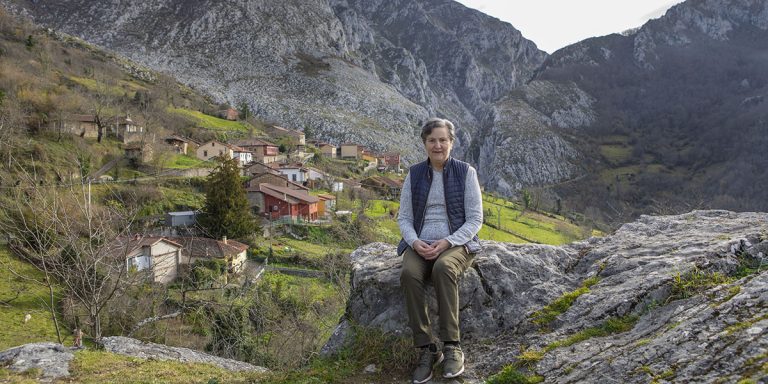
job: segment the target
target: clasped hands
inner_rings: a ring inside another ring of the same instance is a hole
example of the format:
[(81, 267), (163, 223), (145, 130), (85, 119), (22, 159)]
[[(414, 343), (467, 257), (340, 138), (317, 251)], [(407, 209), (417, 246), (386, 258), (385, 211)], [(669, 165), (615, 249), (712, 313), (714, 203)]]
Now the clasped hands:
[(420, 256), (426, 260), (430, 261), (438, 258), (441, 253), (449, 248), (453, 245), (449, 241), (445, 239), (441, 239), (431, 244), (427, 244), (427, 243), (421, 240), (417, 240), (413, 242), (413, 248)]

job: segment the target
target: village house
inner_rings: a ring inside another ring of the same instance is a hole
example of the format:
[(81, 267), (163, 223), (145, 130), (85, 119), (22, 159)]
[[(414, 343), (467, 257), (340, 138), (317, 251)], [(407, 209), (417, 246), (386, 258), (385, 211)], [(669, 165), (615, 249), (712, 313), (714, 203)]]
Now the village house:
[(125, 117), (119, 116), (113, 118), (112, 130), (117, 139), (125, 143), (144, 141), (144, 127), (139, 125), (132, 120), (128, 114)]
[(196, 151), (196, 156), (200, 159), (206, 161), (210, 160), (215, 157), (221, 156), (225, 156), (229, 158), (234, 158), (234, 152), (232, 146), (216, 140), (212, 140), (201, 145)]
[(362, 187), (373, 190), (387, 198), (395, 198), (399, 197), (402, 186), (402, 182), (388, 178), (387, 177), (375, 175), (364, 179), (361, 182)]
[(190, 150), (195, 151), (200, 144), (188, 138), (176, 135), (172, 135), (165, 138), (164, 141), (165, 143), (173, 148), (175, 153), (182, 154), (186, 154)]
[(133, 142), (128, 144), (124, 147), (124, 151), (126, 158), (133, 160), (139, 163), (147, 163), (151, 161), (153, 156), (153, 148), (149, 143)]
[(236, 159), (241, 167), (248, 164), (253, 161), (252, 153), (240, 147), (215, 140), (211, 140), (197, 148), (196, 153), (197, 158), (208, 161), (215, 157), (221, 156), (225, 156), (228, 158)]
[(246, 149), (242, 148), (238, 146), (233, 146), (233, 158), (238, 161), (239, 166), (243, 167), (253, 162), (253, 153)]
[(309, 188), (303, 185), (290, 181), (284, 174), (269, 172), (265, 172), (265, 173), (253, 175), (249, 180), (245, 182), (245, 188), (258, 188), (259, 184), (264, 183), (297, 190), (309, 191)]
[(256, 215), (263, 213), (265, 205), (264, 200), (264, 195), (261, 190), (260, 184), (267, 184), (308, 192), (310, 189), (302, 185), (289, 181), (286, 176), (279, 173), (266, 172), (261, 174), (255, 175), (245, 183), (246, 197), (253, 212)]
[(96, 116), (91, 114), (71, 114), (60, 120), (55, 120), (50, 123), (49, 129), (53, 131), (59, 131), (63, 133), (76, 135), (81, 137), (92, 138), (98, 137), (98, 126)]
[(375, 163), (376, 161), (376, 157), (372, 151), (367, 148), (363, 146), (358, 146), (358, 159), (365, 160), (363, 161), (367, 161), (370, 163)]
[(178, 277), (179, 271), (179, 266), (182, 262), (182, 255), (181, 253), (182, 245), (163, 237), (147, 237), (137, 235), (133, 237), (123, 237), (118, 239), (110, 246), (112, 254), (124, 255), (126, 268), (130, 271), (138, 272), (142, 271), (146, 271), (150, 280), (157, 283), (168, 284)]
[(337, 152), (337, 147), (331, 144), (327, 143), (320, 143), (319, 142), (318, 147), (321, 152), (323, 156), (331, 158), (336, 158)]
[(304, 185), (309, 179), (309, 169), (305, 167), (300, 164), (281, 164), (276, 170), (287, 177), (290, 181)]
[(318, 216), (318, 205), (319, 199), (315, 196), (309, 195), (306, 191), (298, 190), (263, 183), (259, 185), (259, 190), (263, 196), (264, 203), (259, 209), (259, 213), (271, 220), (288, 219), (293, 222), (298, 220), (313, 221), (317, 220)]
[(236, 109), (232, 108), (229, 108), (217, 111), (216, 116), (220, 118), (232, 121), (235, 121), (239, 119), (239, 113)]
[(239, 274), (244, 270), (247, 257), (248, 245), (233, 240), (229, 240), (225, 237), (220, 240), (200, 237), (174, 237), (170, 239), (183, 246), (183, 250), (182, 254), (183, 264), (193, 265), (197, 260), (216, 259), (221, 259), (226, 260), (229, 273)]
[(388, 153), (380, 154), (377, 158), (377, 165), (379, 171), (388, 171), (401, 172), (400, 154), (396, 152), (386, 152)]
[(243, 168), (243, 176), (252, 176), (261, 174), (266, 173), (281, 174), (275, 169), (280, 165), (277, 163), (273, 163), (267, 164), (258, 161), (254, 161), (254, 162)]
[(346, 160), (357, 160), (359, 155), (358, 148), (358, 144), (347, 143), (343, 143), (340, 147), (340, 155), (341, 159)]
[(264, 140), (252, 138), (252, 139), (241, 140), (235, 143), (236, 145), (252, 152), (253, 154), (253, 161), (264, 163), (276, 162), (285, 157), (279, 153), (279, 147), (272, 143)]
[(318, 215), (322, 217), (326, 216), (335, 209), (336, 203), (336, 198), (334, 195), (326, 194), (320, 194), (316, 196), (319, 198), (318, 209)]

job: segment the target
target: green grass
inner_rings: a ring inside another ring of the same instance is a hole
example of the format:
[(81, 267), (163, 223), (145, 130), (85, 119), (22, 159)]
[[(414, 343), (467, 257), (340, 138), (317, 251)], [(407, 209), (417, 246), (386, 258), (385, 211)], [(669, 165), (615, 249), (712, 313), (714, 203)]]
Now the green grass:
[(614, 165), (620, 164), (628, 160), (631, 156), (632, 152), (632, 148), (628, 146), (622, 145), (609, 144), (605, 144), (600, 146), (600, 152), (603, 157), (610, 163)]
[(72, 81), (78, 84), (92, 92), (100, 92), (112, 97), (118, 97), (123, 96), (127, 91), (118, 86), (111, 86), (90, 78), (86, 78), (74, 76), (67, 77)]
[(487, 225), (483, 225), (478, 233), (478, 237), (483, 240), (490, 240), (502, 242), (517, 243), (529, 243), (524, 239), (514, 235), (507, 232), (501, 231)]
[(483, 199), (484, 219), (486, 223), (497, 227), (501, 225), (497, 230), (505, 231), (520, 238), (544, 244), (558, 245), (571, 242), (580, 238), (580, 231), (579, 227), (557, 217), (553, 218), (536, 212), (529, 211), (523, 212), (515, 205), (506, 202), (501, 204), (497, 199), (493, 202)]
[(370, 200), (367, 208), (365, 211), (366, 216), (373, 218), (386, 217), (390, 217), (390, 210), (392, 210), (396, 213), (399, 208), (399, 202), (384, 200)]
[(544, 348), (545, 352), (558, 348), (570, 346), (579, 342), (587, 340), (596, 337), (602, 337), (614, 334), (626, 332), (633, 328), (638, 319), (636, 316), (627, 316), (623, 317), (616, 317), (608, 319), (601, 325), (585, 329), (570, 336), (565, 339), (556, 341), (549, 344)]
[(216, 131), (226, 131), (249, 132), (255, 129), (254, 133), (263, 133), (258, 128), (246, 123), (239, 121), (232, 121), (208, 115), (198, 111), (182, 108), (173, 108), (169, 107), (168, 111), (195, 121), (198, 126), (204, 128)]
[(173, 156), (165, 165), (166, 168), (177, 169), (184, 169), (201, 168), (214, 165), (210, 162), (207, 162), (192, 156), (181, 154), (174, 154)]
[(590, 292), (590, 288), (600, 280), (596, 277), (592, 277), (583, 282), (582, 286), (575, 290), (564, 294), (545, 307), (538, 311), (534, 312), (531, 316), (533, 319), (533, 323), (541, 327), (545, 327), (556, 319), (561, 314), (568, 310), (579, 296)]
[(202, 383), (240, 383), (253, 382), (263, 378), (264, 374), (249, 372), (233, 372), (208, 364), (140, 359), (101, 351), (84, 350), (77, 352), (71, 366), (72, 375), (71, 380), (80, 383)]
[(673, 278), (672, 290), (668, 299), (670, 301), (681, 299), (685, 299), (701, 293), (715, 286), (730, 283), (733, 279), (719, 272), (708, 272), (695, 268), (689, 272), (684, 274), (677, 272)]
[[(35, 279), (41, 280), (44, 275), (33, 266), (12, 256), (6, 246), (0, 246), (0, 301), (11, 301), (6, 305), (0, 304), (0, 351), (12, 347), (28, 343), (45, 341), (58, 342), (53, 321), (46, 303), (50, 304), (48, 288), (43, 285), (16, 275), (26, 276)], [(70, 332), (63, 326), (61, 330), (64, 344), (71, 342)], [(25, 314), (30, 314), (31, 318), (28, 322), (24, 323)], [(18, 291), (19, 297), (13, 299)]]

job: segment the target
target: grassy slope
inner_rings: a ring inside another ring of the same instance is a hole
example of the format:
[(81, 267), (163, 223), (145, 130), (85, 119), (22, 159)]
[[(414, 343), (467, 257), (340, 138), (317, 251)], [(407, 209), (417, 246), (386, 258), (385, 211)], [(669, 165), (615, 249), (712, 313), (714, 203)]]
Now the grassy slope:
[(256, 133), (263, 133), (259, 128), (240, 121), (232, 121), (211, 116), (198, 111), (182, 108), (175, 108), (169, 107), (168, 111), (184, 117), (189, 118), (197, 123), (199, 127), (216, 131), (227, 131), (250, 132), (255, 129)]
[[(7, 306), (0, 304), (0, 351), (15, 346), (27, 343), (45, 341), (57, 342), (56, 334), (53, 321), (48, 310), (49, 298), (48, 289), (43, 285), (34, 281), (17, 276), (14, 272), (37, 279), (42, 279), (43, 275), (31, 265), (12, 256), (6, 246), (1, 246), (0, 251), (0, 301), (10, 301)], [(72, 340), (68, 330), (61, 329), (65, 344), (71, 344)], [(25, 314), (30, 314), (31, 318), (28, 322), (24, 323)], [(19, 292), (19, 296), (15, 300), (10, 300)]]

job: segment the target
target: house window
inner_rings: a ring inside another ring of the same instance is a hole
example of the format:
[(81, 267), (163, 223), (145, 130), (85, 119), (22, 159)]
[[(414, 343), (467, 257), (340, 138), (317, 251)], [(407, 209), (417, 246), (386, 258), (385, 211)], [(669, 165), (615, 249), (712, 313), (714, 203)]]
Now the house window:
[(297, 176), (298, 175), (294, 174), (292, 176), (292, 181), (296, 182), (297, 180)]
[(208, 155), (208, 151), (206, 150), (204, 150), (204, 157), (207, 157)]

